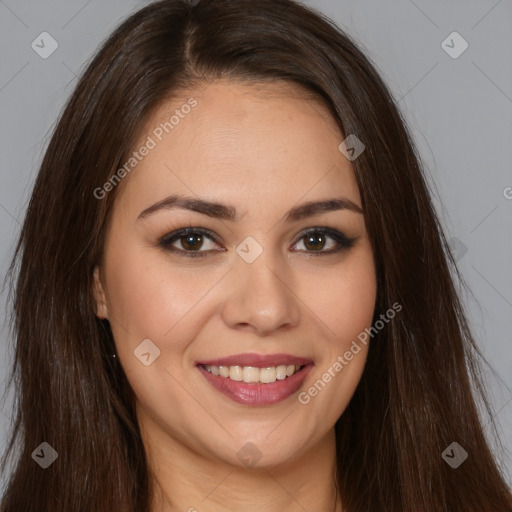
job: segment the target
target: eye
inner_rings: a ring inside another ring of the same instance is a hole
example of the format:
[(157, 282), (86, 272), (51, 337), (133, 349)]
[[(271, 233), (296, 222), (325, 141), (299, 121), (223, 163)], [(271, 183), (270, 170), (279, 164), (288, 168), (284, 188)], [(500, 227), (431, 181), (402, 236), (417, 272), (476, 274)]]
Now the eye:
[[(172, 232), (163, 236), (159, 241), (159, 245), (166, 250), (177, 253), (186, 257), (206, 257), (211, 251), (226, 251), (222, 248), (215, 248), (220, 246), (216, 240), (216, 236), (211, 232), (203, 228), (199, 228), (189, 227)], [(298, 250), (302, 252), (312, 253), (316, 256), (337, 253), (353, 246), (358, 237), (350, 238), (338, 231), (331, 228), (319, 227), (314, 227), (300, 233), (298, 241), (292, 246), (294, 251)], [(296, 249), (301, 243), (304, 249)]]
[(322, 255), (336, 253), (349, 248), (353, 246), (358, 237), (350, 238), (338, 231), (330, 228), (318, 227), (314, 227), (302, 232), (299, 236), (299, 241), (293, 247), (301, 244), (306, 249), (300, 249), (310, 253), (318, 253), (314, 255)]
[(194, 228), (190, 227), (173, 232), (166, 235), (159, 240), (159, 245), (165, 249), (187, 257), (204, 257), (209, 252), (213, 250), (219, 251), (224, 249), (215, 249), (215, 238), (213, 234), (207, 230), (202, 228)]

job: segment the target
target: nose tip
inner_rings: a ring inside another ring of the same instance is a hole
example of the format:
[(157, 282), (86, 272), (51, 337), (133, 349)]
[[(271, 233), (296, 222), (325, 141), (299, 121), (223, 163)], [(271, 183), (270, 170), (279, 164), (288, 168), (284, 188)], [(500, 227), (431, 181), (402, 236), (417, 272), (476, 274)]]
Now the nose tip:
[[(222, 312), (223, 321), (232, 328), (255, 331), (261, 336), (265, 336), (274, 332), (279, 329), (288, 329), (299, 324), (300, 312), (296, 294), (291, 289), (284, 278), (284, 270), (275, 271), (276, 259), (270, 255), (265, 254), (262, 250), (259, 255), (249, 264), (242, 255), (230, 280), (229, 291)], [(242, 249), (247, 248), (245, 255), (249, 254), (253, 257), (258, 252), (255, 243), (247, 239), (247, 246), (240, 244)], [(274, 269), (270, 266), (274, 264)]]

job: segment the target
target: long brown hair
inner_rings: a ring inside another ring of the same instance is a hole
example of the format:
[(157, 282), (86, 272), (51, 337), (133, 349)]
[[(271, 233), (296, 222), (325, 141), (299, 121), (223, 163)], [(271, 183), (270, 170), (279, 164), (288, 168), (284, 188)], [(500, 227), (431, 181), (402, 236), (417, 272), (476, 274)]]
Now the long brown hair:
[[(388, 90), (370, 62), (347, 36), (321, 15), (291, 0), (206, 0), (190, 3), (183, 0), (164, 0), (146, 6), (123, 22), (103, 45), (82, 76), (55, 129), (37, 177), (9, 274), (12, 282), (12, 328), (16, 352), (10, 382), (16, 385), (16, 417), (2, 467), (15, 460), (1, 505), (1, 512), (139, 512), (148, 510), (151, 495), (150, 478), (133, 405), (133, 395), (121, 366), (108, 356), (115, 352), (109, 322), (96, 317), (92, 294), (93, 270), (101, 259), (105, 230), (117, 188), (100, 200), (94, 192), (121, 168), (145, 120), (166, 98), (182, 89), (222, 77), (235, 80), (290, 82), (311, 92), (327, 105), (344, 135), (355, 134), (367, 148), (353, 163), (377, 267), (378, 290), (375, 320), (397, 301), (403, 310), (373, 338), (363, 376), (350, 404), (336, 424), (338, 489), (346, 512), (512, 511), (510, 493), (488, 447), (478, 414), (479, 403), (487, 405), (479, 379), (478, 352), (456, 292), (457, 270), (434, 210), (420, 164), (404, 122)], [(455, 440), (467, 451), (469, 459), (455, 470), (442, 459), (442, 452)], [(44, 471), (30, 455), (44, 441), (58, 452), (58, 460)]]

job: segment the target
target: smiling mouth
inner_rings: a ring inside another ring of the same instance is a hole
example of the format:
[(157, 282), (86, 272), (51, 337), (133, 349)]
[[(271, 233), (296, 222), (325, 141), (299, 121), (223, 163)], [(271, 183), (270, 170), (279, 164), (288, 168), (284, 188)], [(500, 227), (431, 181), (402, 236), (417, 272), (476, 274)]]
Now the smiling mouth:
[(251, 384), (270, 384), (278, 381), (282, 381), (292, 376), (304, 368), (307, 365), (287, 365), (269, 366), (264, 368), (249, 366), (227, 366), (205, 365), (200, 365), (207, 371), (216, 376), (235, 381)]

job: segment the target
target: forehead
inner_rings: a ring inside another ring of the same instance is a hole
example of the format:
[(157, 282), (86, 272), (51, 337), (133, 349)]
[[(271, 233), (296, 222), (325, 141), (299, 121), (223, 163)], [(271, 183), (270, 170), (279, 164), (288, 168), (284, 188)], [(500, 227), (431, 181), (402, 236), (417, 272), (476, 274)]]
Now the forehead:
[(340, 194), (360, 204), (359, 193), (351, 165), (337, 148), (344, 138), (328, 108), (311, 95), (307, 95), (300, 89), (284, 83), (270, 84), (252, 84), (224, 81), (218, 81), (198, 88), (184, 91), (163, 103), (145, 122), (132, 151), (151, 146), (126, 179), (119, 196), (139, 205), (175, 193), (182, 193), (252, 207), (271, 201), (293, 203), (302, 200)]

